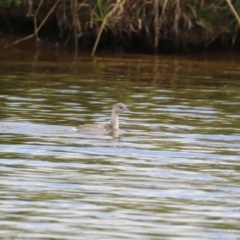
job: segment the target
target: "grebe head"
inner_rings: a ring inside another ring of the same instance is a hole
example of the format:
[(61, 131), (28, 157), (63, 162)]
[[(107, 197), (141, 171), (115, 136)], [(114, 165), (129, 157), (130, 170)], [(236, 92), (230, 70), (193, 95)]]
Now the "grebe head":
[(112, 112), (116, 114), (120, 114), (125, 112), (129, 112), (129, 111), (124, 104), (120, 103), (118, 103), (114, 105), (112, 111)]

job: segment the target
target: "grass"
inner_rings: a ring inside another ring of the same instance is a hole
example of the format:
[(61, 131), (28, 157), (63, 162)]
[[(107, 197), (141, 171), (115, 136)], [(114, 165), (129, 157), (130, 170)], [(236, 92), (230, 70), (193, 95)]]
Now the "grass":
[[(85, 40), (89, 39), (89, 44), (92, 48), (92, 55), (94, 55), (101, 41), (105, 42), (107, 38), (113, 38), (119, 43), (120, 41), (124, 49), (129, 50), (134, 47), (134, 40), (139, 45), (137, 49), (143, 49), (153, 52), (166, 51), (175, 52), (185, 52), (191, 49), (197, 49), (202, 50), (214, 45), (231, 48), (238, 45), (239, 41), (240, 9), (240, 0), (202, 0), (107, 0), (60, 0), (57, 7), (50, 14), (55, 17), (50, 21), (56, 21), (58, 28), (59, 35), (64, 39), (64, 44), (68, 45), (74, 42), (76, 47)], [(35, 32), (38, 27), (50, 23), (44, 16), (56, 4), (57, 0), (43, 1), (40, 7), (41, 1), (25, 0), (27, 1), (13, 0), (0, 0), (1, 13), (4, 7), (17, 8), (17, 4), (32, 4), (31, 9), (38, 9), (38, 12), (28, 16), (34, 20)]]

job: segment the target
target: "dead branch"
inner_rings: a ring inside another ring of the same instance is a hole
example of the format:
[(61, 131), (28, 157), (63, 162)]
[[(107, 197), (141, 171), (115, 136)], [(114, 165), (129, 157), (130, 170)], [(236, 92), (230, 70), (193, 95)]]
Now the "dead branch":
[[(50, 10), (39, 26), (36, 28), (35, 28), (37, 25), (38, 24), (34, 22), (34, 33), (30, 35), (13, 42), (14, 43), (11, 43), (5, 46), (5, 48), (10, 47), (8, 46), (14, 45), (21, 42), (31, 38), (35, 36), (36, 36), (37, 40), (38, 39), (37, 34), (47, 20), (51, 14), (57, 6), (58, 4), (61, 0), (57, 0), (54, 5)], [(42, 3), (42, 1), (41, 1), (39, 5), (43, 4)], [(36, 11), (37, 13), (39, 9), (37, 9)]]
[(226, 1), (228, 4), (231, 10), (235, 16), (240, 26), (240, 18), (237, 13), (233, 6), (234, 5), (232, 5), (230, 0), (226, 0)]

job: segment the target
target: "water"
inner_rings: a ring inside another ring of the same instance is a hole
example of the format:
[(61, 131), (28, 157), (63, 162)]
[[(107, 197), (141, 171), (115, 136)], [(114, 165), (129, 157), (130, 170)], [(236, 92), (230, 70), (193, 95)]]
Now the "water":
[[(2, 239), (240, 239), (240, 180), (239, 176), (240, 146), (240, 108), (239, 57), (235, 56), (155, 57), (151, 56), (103, 56), (97, 60), (82, 56), (76, 63), (67, 55), (52, 55), (41, 53), (35, 61), (30, 54), (26, 59), (14, 55), (14, 59), (2, 58), (0, 70), (0, 118), (0, 169), (1, 181), (0, 188), (1, 204), (0, 235)], [(80, 124), (108, 121), (112, 104), (123, 101), (132, 112), (119, 117), (121, 130), (117, 135), (85, 135), (75, 132), (74, 127)]]

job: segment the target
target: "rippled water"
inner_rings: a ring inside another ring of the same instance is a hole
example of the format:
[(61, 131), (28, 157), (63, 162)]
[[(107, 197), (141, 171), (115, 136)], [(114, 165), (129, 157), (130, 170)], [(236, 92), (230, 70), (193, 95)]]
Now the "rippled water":
[[(238, 57), (228, 56), (228, 61), (221, 60), (221, 56), (178, 57), (130, 56), (114, 57), (106, 56), (96, 59), (82, 57), (75, 62), (62, 55), (49, 59), (43, 56), (34, 61), (30, 58), (25, 60), (1, 61), (0, 74), (0, 118), (0, 171), (1, 179), (0, 190), (1, 202), (0, 235), (2, 239), (240, 239), (240, 234), (240, 91), (240, 70)], [(112, 104), (123, 101), (132, 112), (119, 117), (121, 130), (117, 135), (84, 135), (76, 132), (73, 127), (81, 124), (108, 121)]]

